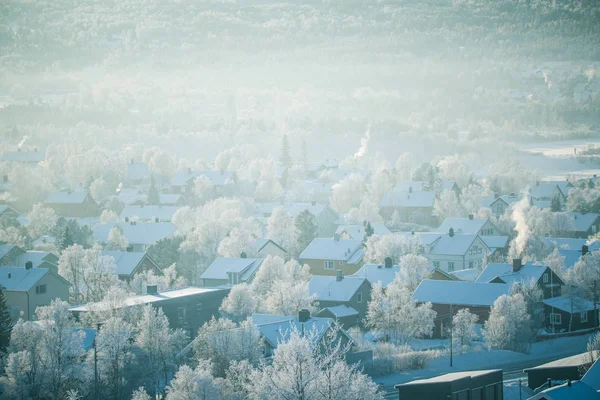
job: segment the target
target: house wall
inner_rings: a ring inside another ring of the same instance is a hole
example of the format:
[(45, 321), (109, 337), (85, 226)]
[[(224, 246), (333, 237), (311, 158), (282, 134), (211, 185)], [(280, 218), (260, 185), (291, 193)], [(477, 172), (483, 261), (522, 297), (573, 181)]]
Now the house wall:
[[(9, 291), (4, 288), (3, 292), (5, 296), (7, 306), (10, 312), (14, 322), (21, 317), (26, 320), (30, 319), (29, 318), (27, 296), (27, 292), (23, 292)], [(19, 313), (23, 312), (22, 317)]]
[(579, 366), (563, 366), (565, 367), (543, 368), (526, 370), (528, 377), (528, 388), (535, 389), (547, 383), (547, 379), (549, 378), (553, 380), (564, 380), (571, 379), (572, 381), (581, 379), (582, 375)]
[[(595, 324), (594, 311), (592, 310), (586, 312), (587, 318), (587, 322), (581, 322), (581, 318), (580, 313), (574, 313), (571, 321), (571, 314), (567, 312), (553, 308), (545, 304), (544, 305), (545, 319), (544, 323), (546, 328), (561, 332), (561, 331), (568, 332), (577, 330), (594, 328)], [(551, 324), (550, 316), (552, 312), (557, 313), (561, 315), (561, 324)]]
[(324, 264), (325, 260), (315, 260), (301, 259), (299, 261), (301, 265), (306, 264), (309, 266), (311, 274), (316, 275), (335, 276), (338, 269), (342, 270), (344, 276), (351, 275), (357, 272), (361, 268), (364, 263), (362, 260), (357, 264), (347, 264), (341, 261), (334, 261), (334, 268), (331, 270), (325, 269)]
[[(366, 279), (349, 301), (342, 302), (328, 301), (318, 301), (319, 308), (334, 307), (332, 306), (345, 305), (354, 308), (359, 314), (359, 321), (361, 321), (365, 318), (367, 311), (368, 303), (371, 299), (371, 284)], [(362, 301), (358, 302), (358, 293), (362, 293)]]
[(18, 257), (22, 254), (26, 253), (25, 252), (24, 250), (20, 248), (15, 246), (6, 254), (0, 259), (0, 266), (14, 266)]
[(482, 227), (478, 233), (477, 234), (481, 236), (501, 236), (505, 234), (503, 233), (488, 220)]
[(437, 315), (434, 321), (435, 326), (432, 338), (443, 338), (448, 337), (447, 329), (450, 325), (450, 316), (455, 314), (461, 309), (465, 308), (479, 317), (478, 324), (483, 324), (489, 317), (491, 307), (462, 305), (453, 305), (453, 306), (442, 304), (432, 304), (432, 310), (436, 311)]
[(317, 314), (318, 317), (329, 318), (336, 320), (345, 330), (358, 325), (360, 319), (358, 315), (354, 315), (338, 318), (334, 315), (327, 309), (323, 309), (323, 311)]
[(211, 288), (218, 287), (224, 285), (229, 284), (229, 280), (227, 279), (200, 279), (202, 282), (202, 286), (204, 287)]
[(71, 217), (93, 217), (99, 215), (99, 209), (97, 205), (89, 195), (88, 195), (84, 201), (80, 204), (56, 204), (50, 203), (44, 204), (51, 208), (55, 211), (58, 216)]
[[(14, 291), (4, 290), (7, 306), (17, 313), (15, 316), (20, 317), (26, 320), (33, 320), (35, 316), (36, 307), (49, 305), (53, 299), (58, 298), (64, 301), (69, 301), (69, 286), (60, 278), (50, 273), (48, 273), (28, 291)], [(46, 293), (40, 294), (36, 294), (36, 286), (46, 284)], [(20, 314), (22, 311), (22, 317)]]
[(329, 208), (325, 208), (320, 214), (316, 216), (317, 226), (317, 237), (322, 238), (327, 238), (333, 236), (337, 229), (337, 225), (335, 225), (335, 221), (339, 218), (339, 215)]
[(287, 253), (278, 246), (271, 242), (268, 242), (258, 253), (261, 257), (265, 257), (268, 255), (282, 257), (280, 258), (286, 259), (287, 255)]
[[(439, 262), (438, 268), (445, 272), (452, 272), (449, 268), (449, 263), (454, 262), (454, 271), (465, 269), (479, 268), (483, 268), (483, 260), (489, 251), (486, 245), (478, 237), (464, 255), (453, 255), (433, 254), (429, 253), (423, 255), (430, 260), (430, 266), (435, 266), (433, 262)], [(471, 250), (476, 246), (481, 248), (481, 254), (475, 251), (471, 252)], [(435, 249), (435, 243), (433, 247)]]

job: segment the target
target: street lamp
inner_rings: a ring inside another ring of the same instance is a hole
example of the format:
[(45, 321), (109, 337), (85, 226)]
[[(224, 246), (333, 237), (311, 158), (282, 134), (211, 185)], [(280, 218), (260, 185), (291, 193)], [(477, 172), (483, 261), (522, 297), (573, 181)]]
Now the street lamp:
[(95, 391), (94, 396), (95, 399), (98, 399), (98, 381), (97, 360), (97, 338), (100, 331), (102, 325), (103, 325), (102, 321), (97, 323), (97, 328), (96, 335), (93, 342), (94, 352), (94, 387)]

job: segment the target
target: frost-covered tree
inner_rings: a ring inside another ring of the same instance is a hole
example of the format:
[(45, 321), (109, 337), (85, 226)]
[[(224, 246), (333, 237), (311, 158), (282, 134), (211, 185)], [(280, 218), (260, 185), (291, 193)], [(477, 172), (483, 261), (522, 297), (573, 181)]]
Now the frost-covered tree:
[(448, 217), (458, 217), (463, 216), (464, 210), (460, 203), (457, 194), (452, 190), (443, 190), (439, 197), (435, 199), (434, 208), (438, 215), (441, 221), (442, 220)]
[(156, 205), (160, 204), (160, 198), (159, 194), (154, 177), (154, 175), (151, 175), (150, 184), (150, 186), (147, 193), (147, 203), (151, 205)]
[(51, 235), (56, 223), (56, 215), (53, 209), (47, 207), (40, 203), (34, 205), (28, 215), (29, 223), (27, 227), (30, 237), (34, 239), (44, 235)]
[(582, 188), (576, 188), (570, 191), (567, 199), (566, 206), (568, 211), (581, 213), (600, 212), (600, 190), (596, 187), (586, 187)]
[(523, 295), (519, 293), (509, 295), (503, 295), (496, 300), (491, 310), (489, 318), (485, 323), (483, 334), (487, 346), (491, 349), (502, 349), (516, 351), (522, 351), (526, 350), (530, 339), (530, 333), (531, 317), (527, 311), (527, 305)]
[(411, 178), (415, 165), (416, 161), (415, 161), (412, 153), (404, 153), (400, 155), (395, 164), (395, 171), (396, 175), (399, 180), (407, 180)]
[(479, 318), (478, 316), (470, 312), (466, 309), (460, 309), (453, 317), (452, 334), (452, 338), (454, 345), (458, 345), (462, 348), (469, 345), (478, 338), (478, 334), (475, 328)]
[(300, 310), (306, 309), (313, 310), (314, 297), (310, 295), (309, 286), (308, 282), (296, 282), (280, 280), (274, 283), (269, 292), (265, 303), (265, 307), (268, 313), (280, 315), (297, 315)]
[(142, 318), (138, 323), (136, 327), (136, 345), (146, 353), (147, 359), (145, 365), (152, 384), (151, 392), (155, 397), (161, 393), (161, 382), (164, 384), (169, 381), (169, 378), (177, 369), (176, 357), (186, 343), (186, 334), (183, 330), (179, 329), (174, 330), (169, 327), (169, 322), (161, 308), (155, 308), (151, 305), (146, 305), (143, 310)]
[[(583, 289), (587, 298), (592, 300), (594, 297), (594, 282), (600, 281), (600, 251), (593, 251), (582, 257), (574, 266), (572, 276), (573, 281)], [(596, 286), (596, 296), (600, 295), (600, 288)]]
[(296, 247), (299, 253), (308, 246), (312, 241), (316, 237), (318, 228), (315, 216), (307, 210), (297, 214), (294, 220), (294, 224), (296, 236)]
[(268, 219), (267, 224), (267, 237), (284, 248), (291, 254), (295, 254), (296, 234), (293, 217), (292, 219), (283, 207), (277, 207)]
[(345, 217), (346, 222), (350, 224), (358, 224), (364, 221), (369, 221), (372, 223), (382, 223), (383, 219), (380, 214), (380, 208), (377, 202), (375, 202), (371, 197), (365, 197), (363, 199), (358, 207), (351, 208), (348, 212)]
[(360, 204), (366, 189), (365, 185), (361, 177), (356, 174), (351, 174), (333, 186), (330, 198), (330, 205), (339, 213), (345, 213), (354, 207), (358, 207)]
[(70, 290), (70, 295), (71, 301), (75, 304), (81, 304), (85, 292), (84, 283), (84, 265), (83, 260), (85, 255), (85, 251), (82, 246), (75, 244), (64, 249), (61, 254), (58, 265), (58, 271), (61, 276), (71, 283)]
[(221, 399), (221, 392), (219, 380), (215, 379), (212, 374), (212, 366), (210, 360), (200, 360), (195, 369), (183, 364), (177, 372), (174, 378), (166, 389), (167, 393), (166, 400), (217, 400)]
[(4, 242), (4, 243), (17, 246), (23, 248), (28, 248), (30, 243), (30, 238), (28, 233), (26, 229), (22, 227), (9, 226), (3, 229), (0, 229), (0, 242)]
[(394, 264), (398, 264), (401, 256), (411, 251), (411, 242), (401, 235), (373, 235), (367, 238), (365, 246), (365, 257), (368, 262), (378, 263), (380, 264), (384, 263), (386, 257), (391, 257)]
[(212, 183), (208, 177), (204, 175), (201, 175), (194, 179), (194, 184), (193, 193), (198, 201), (201, 203), (208, 200), (212, 198), (214, 194), (214, 187)]
[(150, 396), (143, 387), (140, 387), (132, 392), (131, 400), (149, 400), (153, 399)]
[(148, 285), (157, 285), (157, 290), (162, 291), (180, 288), (187, 285), (186, 279), (179, 275), (177, 272), (176, 264), (173, 264), (162, 270), (162, 273), (157, 275), (151, 270), (144, 271), (135, 275), (128, 285), (131, 290), (137, 294), (145, 294)]
[(101, 224), (105, 224), (118, 221), (119, 217), (116, 212), (115, 212), (111, 210), (104, 210), (101, 215), (100, 218), (100, 222)]
[(228, 295), (224, 300), (220, 309), (235, 320), (243, 320), (252, 314), (257, 308), (257, 306), (251, 286), (246, 284), (239, 284), (232, 287)]
[(279, 161), (281, 166), (284, 168), (288, 168), (292, 166), (292, 159), (290, 151), (290, 147), (288, 139), (286, 134), (284, 134), (282, 140), (282, 146), (281, 153)]
[(129, 244), (123, 233), (123, 230), (121, 226), (116, 223), (109, 231), (108, 237), (106, 245), (106, 250), (113, 251), (122, 251), (126, 250)]
[(400, 269), (394, 280), (394, 283), (402, 287), (410, 293), (414, 293), (414, 292), (423, 279), (427, 278), (431, 271), (428, 260), (425, 257), (411, 253), (401, 256), (399, 261)]
[(244, 221), (243, 225), (234, 227), (229, 233), (220, 243), (218, 249), (218, 254), (223, 257), (240, 257), (243, 252), (247, 255), (251, 257), (255, 255), (256, 251), (254, 244), (257, 238), (261, 236), (260, 227), (257, 221), (253, 219), (249, 219)]
[(394, 343), (405, 344), (413, 339), (431, 335), (434, 328), (434, 319), (437, 313), (432, 310), (432, 303), (427, 303), (419, 304), (411, 299), (411, 294), (404, 288), (395, 281), (387, 287), (385, 293), (379, 282), (372, 286), (371, 300), (368, 305), (366, 320), (369, 326), (380, 331), (384, 332), (388, 340)]
[(440, 176), (443, 180), (455, 182), (459, 187), (464, 188), (471, 182), (473, 174), (472, 169), (467, 164), (467, 160), (458, 155), (444, 157), (436, 166), (439, 168)]
[(554, 249), (544, 260), (544, 264), (548, 266), (556, 275), (560, 277), (564, 277), (566, 272), (564, 264), (565, 256), (561, 255), (558, 248), (554, 248)]

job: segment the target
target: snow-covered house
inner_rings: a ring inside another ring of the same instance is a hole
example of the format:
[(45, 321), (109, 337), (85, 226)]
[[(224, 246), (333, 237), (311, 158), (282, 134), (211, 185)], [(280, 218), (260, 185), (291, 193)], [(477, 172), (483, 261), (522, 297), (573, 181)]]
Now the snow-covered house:
[(57, 192), (50, 192), (44, 201), (44, 204), (55, 211), (56, 215), (66, 217), (93, 217), (99, 215), (100, 211), (98, 206), (88, 192), (84, 191), (59, 191)]
[(165, 206), (173, 206), (180, 207), (185, 205), (186, 201), (184, 197), (180, 194), (174, 193), (160, 193), (159, 196), (159, 201), (160, 205)]
[(529, 192), (527, 193), (531, 198), (534, 204), (540, 201), (551, 202), (553, 198), (557, 198), (562, 207), (566, 202), (567, 194), (562, 191), (561, 187), (567, 188), (565, 187), (569, 186), (562, 181), (560, 186), (559, 183), (552, 181), (538, 181), (529, 188)]
[(8, 151), (4, 153), (0, 157), (0, 162), (8, 162), (17, 164), (25, 166), (35, 167), (36, 166), (45, 159), (45, 153), (38, 151)]
[(99, 255), (113, 257), (116, 267), (116, 273), (121, 280), (128, 281), (132, 279), (136, 275), (144, 272), (151, 271), (156, 275), (160, 275), (162, 274), (161, 270), (152, 259), (148, 255), (146, 252), (134, 252), (112, 251), (104, 251)]
[(513, 259), (513, 263), (492, 263), (488, 264), (475, 281), (481, 283), (501, 283), (510, 285), (515, 283), (522, 282), (535, 281), (542, 291), (544, 298), (556, 297), (561, 295), (561, 289), (564, 283), (548, 266), (542, 265), (536, 265), (532, 262), (528, 262), (523, 265), (520, 259)]
[(415, 191), (409, 188), (409, 191), (399, 191), (385, 192), (380, 204), (380, 213), (385, 218), (389, 218), (396, 214), (401, 221), (416, 223), (424, 225), (430, 225), (434, 223), (436, 219), (433, 215), (436, 194), (432, 191)]
[(315, 238), (299, 256), (300, 263), (309, 265), (311, 274), (316, 275), (336, 275), (336, 270), (341, 270), (343, 274), (350, 275), (356, 272), (362, 265), (365, 252), (362, 239), (340, 239), (337, 235), (333, 238)]
[(146, 163), (142, 162), (136, 162), (132, 159), (127, 167), (127, 181), (131, 184), (138, 184), (149, 181), (151, 176), (150, 171)]
[(111, 222), (106, 224), (99, 224), (93, 227), (93, 239), (103, 244), (107, 243), (110, 230), (113, 226), (118, 225), (122, 228), (124, 237), (126, 238), (129, 245), (129, 250), (136, 252), (146, 251), (149, 246), (164, 238), (169, 237), (175, 234), (176, 228), (172, 223), (140, 223), (136, 222), (122, 223)]
[(456, 270), (478, 268), (482, 268), (484, 259), (492, 253), (480, 236), (471, 234), (455, 234), (451, 229), (448, 234), (440, 234), (429, 246), (429, 251), (423, 254), (431, 263), (432, 266), (445, 272), (451, 273)]
[(500, 296), (509, 294), (510, 290), (509, 285), (445, 280), (423, 280), (412, 295), (412, 299), (421, 303), (432, 302), (433, 310), (437, 312), (435, 323), (434, 337), (445, 337), (452, 317), (460, 308), (467, 308), (472, 313), (478, 315), (479, 319), (479, 323), (484, 323), (489, 317), (490, 310), (494, 303)]
[(262, 238), (264, 239), (256, 239), (252, 244), (252, 246), (256, 254), (257, 254), (261, 257), (265, 257), (269, 255), (279, 257), (283, 259), (287, 259), (288, 254), (287, 250), (282, 247), (278, 244), (270, 239)]
[[(357, 224), (353, 225), (341, 225), (337, 228), (336, 232), (341, 238), (346, 239), (364, 239), (366, 232), (366, 227), (361, 224)], [(371, 226), (373, 230), (373, 234), (378, 236), (389, 235), (393, 233), (383, 224), (379, 223), (372, 223)]]
[(226, 195), (235, 193), (239, 179), (236, 173), (232, 171), (197, 171), (190, 168), (186, 170), (180, 171), (172, 178), (170, 183), (172, 192), (181, 194), (190, 197), (193, 192), (195, 179), (201, 176), (205, 177), (211, 182), (214, 194), (217, 195)]
[(69, 301), (69, 289), (70, 283), (56, 273), (46, 268), (34, 268), (29, 266), (27, 267), (0, 267), (0, 285), (3, 291), (9, 311), (15, 320), (20, 317), (26, 320), (30, 320), (34, 319), (36, 307), (49, 305), (56, 297), (64, 301)]
[(170, 327), (174, 329), (178, 328), (182, 329), (192, 338), (196, 336), (199, 328), (212, 318), (220, 316), (219, 309), (223, 300), (229, 293), (229, 289), (187, 287), (159, 292), (156, 285), (147, 285), (146, 294), (130, 296), (117, 305), (107, 302), (101, 302), (75, 306), (70, 309), (76, 319), (80, 319), (83, 314), (103, 310), (110, 310), (115, 307), (120, 308), (140, 307), (148, 304), (156, 308), (161, 308), (168, 319)]
[(559, 332), (568, 332), (585, 329), (593, 329), (596, 325), (596, 316), (594, 313), (595, 307), (593, 302), (576, 296), (563, 296), (548, 298), (543, 301), (545, 314), (545, 326), (549, 329)]
[[(527, 373), (527, 386), (534, 390), (543, 387), (547, 387), (548, 380), (566, 382), (569, 378), (571, 381), (584, 380), (582, 374), (584, 367), (589, 366), (590, 356), (588, 352), (578, 354), (563, 358), (529, 368), (525, 369), (524, 372)], [(556, 397), (559, 399), (568, 399), (583, 398), (587, 399), (588, 397), (567, 396), (569, 397)], [(543, 399), (549, 399), (555, 397), (540, 397)], [(600, 384), (600, 381), (595, 384)]]
[(260, 258), (246, 258), (242, 257), (238, 258), (222, 257), (217, 257), (200, 277), (204, 287), (216, 287), (227, 286), (244, 283), (249, 283), (254, 277), (257, 271), (264, 259)]
[[(372, 285), (377, 283), (381, 284), (382, 288), (385, 289), (393, 282), (396, 276), (401, 270), (402, 267), (398, 265), (393, 265), (392, 258), (386, 258), (385, 263), (383, 264), (378, 264), (368, 263), (363, 265), (356, 273), (350, 276), (363, 278), (369, 281)], [(457, 280), (455, 277), (439, 269), (431, 268), (430, 272), (427, 279), (438, 280)]]
[(174, 206), (150, 205), (128, 205), (123, 208), (119, 217), (121, 221), (128, 222), (136, 218), (142, 222), (146, 222), (150, 221), (155, 222), (170, 222), (178, 209), (178, 207)]
[(0, 218), (8, 220), (13, 219), (19, 218), (19, 214), (16, 210), (9, 206), (4, 204), (0, 204)]
[(446, 233), (452, 228), (455, 234), (461, 234), (485, 236), (500, 236), (504, 234), (487, 218), (475, 218), (470, 214), (468, 218), (454, 217), (447, 217), (436, 230), (437, 232)]
[(337, 271), (337, 276), (328, 276), (314, 275), (309, 284), (309, 294), (313, 295), (320, 309), (338, 306), (346, 306), (355, 310), (358, 318), (353, 321), (344, 320), (343, 326), (347, 328), (355, 325), (366, 316), (367, 305), (371, 298), (371, 283), (367, 280), (359, 276), (350, 276), (344, 277), (341, 271)]
[(600, 231), (600, 214), (596, 213), (591, 213), (583, 214), (575, 212), (568, 212), (567, 214), (569, 215), (572, 221), (573, 226), (572, 230), (562, 232), (562, 236), (566, 237), (583, 238), (587, 238), (594, 235)]
[(481, 202), (481, 206), (486, 207), (491, 209), (493, 214), (497, 217), (504, 215), (508, 209), (512, 208), (512, 205), (520, 201), (524, 197), (514, 194), (508, 195), (500, 195), (486, 196), (482, 198)]

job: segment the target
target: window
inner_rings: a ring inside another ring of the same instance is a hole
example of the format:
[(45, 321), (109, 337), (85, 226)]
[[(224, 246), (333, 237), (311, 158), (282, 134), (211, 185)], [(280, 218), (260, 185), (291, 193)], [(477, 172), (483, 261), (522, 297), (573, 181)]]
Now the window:
[(358, 292), (360, 293), (357, 293), (357, 303), (362, 303), (362, 292)]
[(233, 272), (229, 273), (229, 278), (230, 284), (238, 284), (239, 282), (239, 274), (236, 272)]
[(454, 262), (448, 262), (448, 272), (453, 272), (455, 267), (455, 266)]
[(481, 268), (482, 266), (482, 260), (478, 260), (477, 263), (478, 268)]
[(46, 285), (44, 284), (42, 285), (40, 285), (36, 286), (36, 294), (42, 294), (46, 293)]
[(334, 268), (334, 261), (325, 261), (324, 264), (324, 268), (327, 270), (333, 270)]
[(580, 322), (584, 323), (588, 321), (588, 313), (586, 312), (581, 312), (580, 315)]
[(548, 273), (544, 273), (543, 278), (543, 283), (548, 283), (549, 280)]
[(550, 316), (550, 323), (553, 325), (559, 325), (562, 323), (561, 320), (561, 314), (557, 313), (551, 313)]
[(439, 263), (438, 261), (434, 261), (433, 263), (433, 267), (436, 268), (440, 269), (439, 268)]
[(469, 261), (469, 269), (473, 269), (474, 267), (474, 263), (473, 261)]
[(185, 307), (178, 307), (177, 314), (179, 323), (187, 323), (187, 308)]

